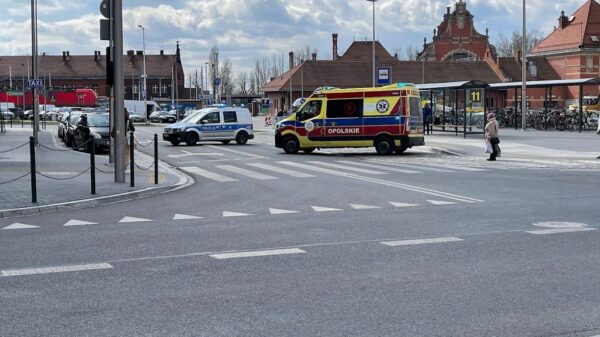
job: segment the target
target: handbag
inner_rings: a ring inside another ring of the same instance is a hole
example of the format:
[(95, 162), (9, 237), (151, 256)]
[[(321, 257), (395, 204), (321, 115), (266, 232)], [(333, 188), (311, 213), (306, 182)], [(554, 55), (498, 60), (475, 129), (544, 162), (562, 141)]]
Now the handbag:
[(491, 154), (492, 152), (493, 154), (493, 150), (492, 146), (493, 146), (491, 143), (487, 142), (485, 144), (485, 153)]
[(496, 154), (497, 157), (501, 157), (501, 150), (498, 144), (493, 144), (495, 145), (492, 145), (495, 150)]
[(500, 144), (500, 139), (496, 137), (497, 138), (492, 138), (490, 141), (491, 144), (494, 145)]

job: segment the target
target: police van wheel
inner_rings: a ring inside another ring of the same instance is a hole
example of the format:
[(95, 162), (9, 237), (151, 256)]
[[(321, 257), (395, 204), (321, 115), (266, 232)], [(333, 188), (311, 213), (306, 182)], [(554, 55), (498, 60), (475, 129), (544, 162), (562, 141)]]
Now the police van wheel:
[(197, 145), (196, 144), (198, 140), (198, 136), (194, 133), (191, 132), (186, 135), (186, 144), (189, 146)]
[(240, 145), (243, 145), (247, 143), (248, 139), (248, 135), (246, 132), (242, 131), (241, 132), (240, 131), (236, 137), (236, 143)]
[(303, 148), (302, 151), (306, 154), (310, 154), (316, 149), (314, 148)]
[(299, 144), (298, 140), (294, 137), (288, 137), (283, 140), (283, 147), (284, 151), (288, 154), (294, 154), (298, 152), (299, 150)]
[(394, 147), (393, 141), (387, 137), (382, 137), (378, 139), (377, 139), (375, 143), (375, 147), (378, 154), (383, 155), (389, 155), (393, 153)]

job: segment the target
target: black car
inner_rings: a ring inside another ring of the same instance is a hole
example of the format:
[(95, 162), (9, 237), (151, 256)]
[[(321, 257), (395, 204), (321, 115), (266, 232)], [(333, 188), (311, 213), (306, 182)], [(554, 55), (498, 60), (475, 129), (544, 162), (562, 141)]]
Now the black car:
[(105, 113), (95, 113), (91, 114), (87, 114), (87, 126), (82, 124), (83, 115), (79, 117), (79, 121), (73, 133), (72, 145), (73, 149), (80, 149), (87, 150), (88, 148), (86, 143), (92, 136), (95, 140), (97, 150), (98, 149), (108, 149), (110, 144), (109, 114)]
[(70, 147), (72, 146), (72, 142), (75, 128), (77, 127), (77, 123), (79, 120), (80, 115), (81, 117), (81, 112), (71, 112), (68, 117), (65, 124), (63, 133), (64, 133), (63, 137), (65, 144), (66, 145)]
[(153, 112), (150, 116), (150, 121), (154, 123), (173, 123), (177, 121), (177, 116), (173, 112), (161, 110), (162, 111), (157, 111)]

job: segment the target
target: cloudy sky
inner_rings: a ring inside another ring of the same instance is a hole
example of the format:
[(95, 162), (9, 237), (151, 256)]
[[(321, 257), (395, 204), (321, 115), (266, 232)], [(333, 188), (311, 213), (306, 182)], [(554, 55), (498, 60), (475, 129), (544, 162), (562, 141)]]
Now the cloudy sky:
[[(363, 40), (371, 35), (372, 3), (364, 0), (124, 0), (124, 49), (142, 49), (142, 36), (138, 24), (146, 26), (146, 44), (148, 53), (158, 53), (160, 49), (173, 53), (177, 39), (181, 42), (184, 69), (189, 72), (199, 69), (208, 58), (210, 47), (218, 44), (222, 58), (230, 58), (234, 72), (251, 70), (255, 60), (262, 55), (286, 55), (291, 50), (298, 50), (308, 45), (317, 50), (319, 58), (331, 58), (331, 33), (338, 32), (340, 55), (353, 40)], [(99, 40), (99, 0), (38, 0), (39, 40), (40, 53), (60, 54), (64, 49), (74, 54), (92, 54), (94, 50), (104, 50), (106, 42)], [(454, 6), (455, 0), (380, 0), (376, 3), (377, 37), (392, 54), (398, 48), (422, 46), (424, 36), (430, 40), (435, 27), (441, 22), (446, 6)], [(520, 29), (522, 0), (467, 0), (468, 8), (475, 17), (477, 29), (482, 33), (489, 27), (492, 43), (501, 33), (508, 37), (515, 29)], [(0, 6), (4, 9), (0, 26), (0, 47), (2, 54), (23, 55), (30, 53), (30, 0), (0, 0)], [(528, 0), (528, 25), (547, 34), (553, 29), (560, 12), (563, 8), (569, 16), (586, 0)]]

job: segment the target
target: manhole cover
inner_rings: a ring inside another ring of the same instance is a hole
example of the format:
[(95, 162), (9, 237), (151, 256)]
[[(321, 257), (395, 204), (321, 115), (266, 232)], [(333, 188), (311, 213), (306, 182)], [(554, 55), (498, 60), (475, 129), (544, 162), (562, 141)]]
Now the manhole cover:
[(572, 222), (539, 222), (537, 223), (533, 223), (534, 226), (542, 227), (547, 228), (580, 228), (587, 227), (587, 224)]

